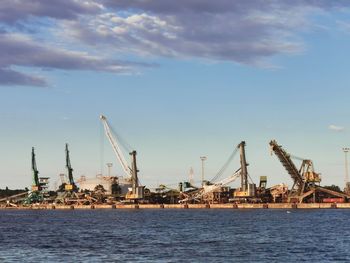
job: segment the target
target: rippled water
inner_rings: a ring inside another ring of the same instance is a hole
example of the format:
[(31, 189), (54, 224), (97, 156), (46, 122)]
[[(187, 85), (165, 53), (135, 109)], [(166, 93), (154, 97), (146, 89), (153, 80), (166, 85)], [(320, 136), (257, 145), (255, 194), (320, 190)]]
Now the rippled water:
[(86, 211), (72, 210), (63, 211), (53, 210), (0, 210), (0, 262), (114, 262), (118, 261), (135, 262), (302, 262), (350, 262), (350, 210), (291, 210), (291, 214), (284, 210), (170, 210), (90, 210)]

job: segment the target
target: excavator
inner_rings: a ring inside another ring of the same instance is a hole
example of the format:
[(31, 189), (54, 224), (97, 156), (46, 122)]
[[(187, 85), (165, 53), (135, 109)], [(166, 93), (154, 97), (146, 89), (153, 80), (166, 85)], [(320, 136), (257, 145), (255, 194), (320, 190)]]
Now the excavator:
[[(336, 192), (322, 187), (320, 185), (321, 179), (320, 174), (314, 171), (314, 166), (312, 160), (298, 157), (292, 155), (286, 152), (275, 140), (271, 140), (269, 144), (271, 148), (271, 150), (277, 157), (286, 170), (293, 180), (293, 185), (290, 191), (289, 191), (287, 200), (291, 203), (299, 203), (311, 201), (316, 203), (316, 194), (322, 192), (328, 195), (339, 197), (346, 199), (350, 198), (350, 196), (343, 193)], [(292, 160), (292, 158), (301, 161), (301, 165), (299, 169), (296, 166)]]

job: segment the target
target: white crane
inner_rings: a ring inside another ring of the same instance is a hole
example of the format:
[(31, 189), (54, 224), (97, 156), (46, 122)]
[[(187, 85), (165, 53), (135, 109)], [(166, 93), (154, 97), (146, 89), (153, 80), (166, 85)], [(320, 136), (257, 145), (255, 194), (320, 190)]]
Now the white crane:
[(118, 140), (113, 134), (109, 124), (108, 123), (107, 118), (103, 115), (101, 115), (100, 118), (102, 122), (104, 127), (105, 133), (112, 146), (113, 150), (117, 157), (117, 158), (121, 165), (123, 170), (126, 175), (126, 180), (131, 182), (131, 187), (125, 197), (128, 200), (135, 200), (144, 198), (144, 186), (139, 186), (138, 174), (137, 176), (138, 170), (136, 164), (136, 151), (129, 152), (132, 157), (131, 168), (128, 164), (119, 146)]
[(239, 170), (229, 177), (226, 178), (218, 182), (214, 183), (210, 185), (204, 185), (202, 189), (198, 192), (197, 191), (194, 195), (190, 195), (184, 199), (183, 199), (179, 202), (183, 203), (187, 202), (191, 200), (197, 200), (199, 201), (202, 197), (219, 190), (220, 188), (229, 184), (236, 180), (237, 178), (241, 176), (241, 169), (239, 169)]
[(105, 133), (112, 146), (114, 153), (116, 154), (117, 158), (121, 165), (124, 172), (128, 178), (132, 177), (132, 171), (127, 162), (119, 146), (119, 144), (117, 140), (113, 135), (109, 125), (107, 119), (104, 115), (101, 115), (100, 118), (102, 122), (104, 127)]

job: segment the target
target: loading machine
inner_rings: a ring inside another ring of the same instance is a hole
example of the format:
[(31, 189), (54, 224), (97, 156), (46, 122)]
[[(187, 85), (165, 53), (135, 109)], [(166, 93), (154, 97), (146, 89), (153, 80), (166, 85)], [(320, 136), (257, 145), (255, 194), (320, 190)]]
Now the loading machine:
[(61, 186), (59, 187), (58, 194), (56, 201), (58, 203), (74, 203), (78, 200), (80, 199), (77, 193), (78, 192), (78, 188), (74, 180), (73, 173), (73, 169), (71, 165), (70, 156), (67, 142), (65, 145), (65, 154), (66, 166), (68, 178), (68, 182), (62, 182)]
[(28, 194), (27, 198), (25, 198), (23, 204), (32, 204), (42, 202), (44, 199), (42, 192), (42, 188), (39, 179), (39, 172), (37, 168), (36, 159), (34, 148), (35, 147), (32, 147), (31, 158), (32, 178), (32, 185), (31, 190)]
[[(234, 150), (228, 159), (216, 175), (209, 181), (204, 184), (202, 188), (189, 192), (181, 192), (181, 194), (184, 198), (180, 201), (181, 203), (192, 202), (220, 202), (221, 197), (225, 198), (225, 197), (231, 190), (226, 186), (228, 185), (236, 180), (236, 179), (241, 178), (241, 187), (235, 190), (233, 199), (230, 199), (230, 201), (240, 201), (249, 199), (254, 202), (256, 198), (256, 189), (255, 184), (248, 182), (249, 175), (248, 174), (247, 167), (248, 165), (246, 161), (245, 148), (246, 143), (243, 140)], [(234, 158), (239, 151), (240, 153), (240, 168), (238, 169), (230, 176), (221, 180), (219, 180)], [(227, 199), (230, 197), (229, 195)]]
[[(350, 198), (350, 196), (346, 194), (337, 192), (324, 188), (320, 186), (321, 179), (320, 174), (314, 171), (314, 166), (312, 160), (298, 157), (292, 155), (286, 152), (275, 140), (271, 140), (269, 144), (272, 152), (274, 152), (277, 157), (286, 170), (293, 180), (293, 185), (291, 189), (288, 193), (287, 201), (290, 202), (301, 203), (305, 201), (309, 201), (316, 202), (316, 194), (322, 192), (329, 195), (339, 197), (346, 199)], [(296, 159), (301, 161), (301, 165), (298, 170), (291, 158)]]
[(240, 162), (241, 166), (240, 170), (241, 184), (240, 188), (236, 189), (234, 193), (234, 199), (250, 199), (255, 197), (256, 195), (256, 187), (254, 183), (249, 183), (248, 180), (248, 170), (247, 168), (249, 164), (246, 161), (245, 147), (246, 145), (245, 141), (243, 141), (236, 147), (239, 149), (240, 153)]
[(130, 185), (129, 191), (126, 193), (124, 198), (129, 201), (136, 202), (144, 198), (145, 186), (141, 186), (139, 181), (138, 174), (139, 170), (137, 169), (137, 165), (136, 158), (137, 152), (134, 150), (130, 151), (129, 154), (131, 157), (131, 165), (128, 164), (121, 149), (120, 144), (109, 123), (104, 115), (101, 115), (100, 118), (104, 128), (106, 136), (108, 139), (116, 156), (119, 163), (120, 163), (123, 170)]

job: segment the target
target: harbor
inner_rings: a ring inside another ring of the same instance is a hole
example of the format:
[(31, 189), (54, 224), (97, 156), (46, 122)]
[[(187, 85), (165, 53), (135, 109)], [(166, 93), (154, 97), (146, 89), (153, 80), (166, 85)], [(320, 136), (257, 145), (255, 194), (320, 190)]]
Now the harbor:
[[(37, 157), (33, 146), (31, 154), (32, 180), (31, 190), (6, 195), (0, 199), (0, 209), (49, 209), (53, 210), (92, 209), (244, 209), (321, 209), (350, 208), (350, 187), (348, 176), (346, 176), (346, 185), (343, 191), (337, 186), (321, 186), (321, 180), (320, 173), (315, 171), (312, 159), (297, 157), (289, 153), (275, 139), (269, 142), (271, 154), (275, 155), (293, 182), (293, 186), (289, 189), (286, 183), (268, 186), (268, 176), (260, 176), (258, 185), (254, 182), (248, 171), (248, 164), (246, 154), (246, 142), (242, 141), (236, 146), (231, 154), (211, 180), (204, 180), (203, 167), (206, 157), (200, 157), (202, 164), (202, 176), (201, 185), (196, 184), (192, 181), (193, 171), (190, 171), (190, 180), (179, 182), (176, 188), (164, 184), (152, 189), (140, 183), (139, 172), (136, 158), (137, 152), (133, 149), (122, 150), (123, 146), (118, 136), (105, 116), (101, 115), (100, 117), (106, 136), (123, 171), (124, 176), (111, 176), (110, 168), (112, 164), (108, 162), (108, 175), (99, 175), (94, 178), (88, 178), (82, 175), (78, 180), (74, 178), (70, 152), (68, 142), (65, 147), (66, 174), (60, 174), (61, 184), (58, 189), (50, 190), (49, 177), (40, 177), (36, 161)], [(240, 181), (240, 186), (235, 188), (231, 186), (234, 181)], [(127, 151), (131, 157), (129, 163), (124, 152)], [(229, 169), (230, 165), (236, 166), (233, 171)], [(296, 161), (300, 162), (300, 168), (297, 167)]]

